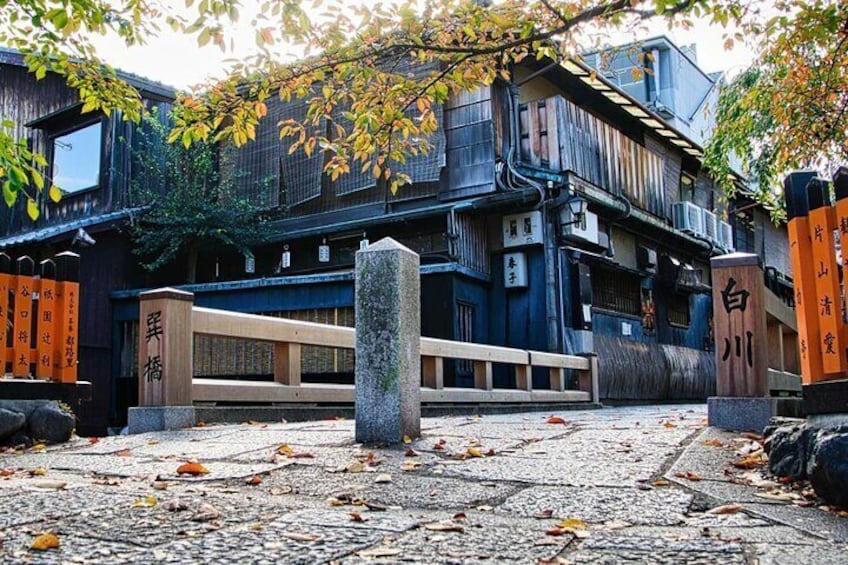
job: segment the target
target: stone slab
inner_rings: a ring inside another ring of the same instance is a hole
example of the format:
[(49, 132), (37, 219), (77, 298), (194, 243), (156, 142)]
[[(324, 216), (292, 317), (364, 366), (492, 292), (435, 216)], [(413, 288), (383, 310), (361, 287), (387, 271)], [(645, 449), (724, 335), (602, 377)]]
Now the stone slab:
[(197, 422), (194, 406), (142, 406), (130, 408), (128, 414), (128, 430), (130, 434), (136, 434), (154, 431), (173, 430), (194, 426)]
[(728, 430), (761, 433), (769, 424), (771, 418), (777, 416), (786, 416), (793, 417), (800, 413), (801, 405), (801, 399), (789, 397), (709, 397), (708, 402), (708, 425)]
[(829, 381), (803, 385), (803, 400), (804, 410), (807, 415), (832, 414), (844, 414), (848, 413), (848, 379)]

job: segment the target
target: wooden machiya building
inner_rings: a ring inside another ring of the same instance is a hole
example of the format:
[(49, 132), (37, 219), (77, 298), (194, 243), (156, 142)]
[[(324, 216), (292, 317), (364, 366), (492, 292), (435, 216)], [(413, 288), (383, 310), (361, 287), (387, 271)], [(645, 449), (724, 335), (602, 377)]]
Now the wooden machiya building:
[[(21, 131), (57, 165), (56, 147), (94, 127), (87, 158), (98, 161), (96, 182), (65, 195), (59, 204), (42, 203), (42, 218), (31, 224), (19, 210), (4, 211), (2, 248), (14, 257), (26, 253), (38, 259), (69, 248), (81, 253), (80, 378), (93, 381), (93, 401), (80, 416), (87, 432), (123, 425), (137, 393), (138, 292), (153, 287), (173, 284), (194, 292), (197, 305), (342, 325), (353, 326), (353, 255), (362, 246), (390, 235), (421, 255), (422, 335), (449, 339), (569, 353), (598, 352), (602, 400), (703, 399), (714, 392), (709, 257), (740, 246), (740, 224), (722, 222), (722, 200), (700, 168), (700, 147), (665, 118), (582, 63), (538, 64), (518, 69), (516, 85), (500, 84), (452, 97), (438, 112), (442, 126), (428, 155), (410, 159), (404, 169), (415, 182), (394, 194), (368, 176), (352, 173), (333, 182), (322, 174), (324, 155), (289, 154), (275, 127), (282, 118), (304, 116), (304, 105), (273, 103), (255, 141), (221, 159), (222, 167), (231, 167), (237, 191), (267, 212), (266, 242), (246, 257), (225, 248), (205, 253), (198, 263), (196, 284), (182, 285), (186, 274), (180, 262), (151, 275), (139, 268), (124, 226), (139, 212), (128, 185), (142, 181), (133, 170), (134, 126), (114, 118), (80, 116), (78, 102), (57, 77), (36, 82), (13, 53), (0, 55), (0, 110), (21, 124)], [(194, 344), (195, 377), (269, 378), (274, 371), (271, 345), (200, 336)], [(304, 379), (351, 382), (353, 366), (352, 352), (306, 346), (303, 351)], [(786, 275), (785, 240), (759, 216), (744, 225), (744, 243), (763, 251), (765, 264)], [(445, 365), (445, 386), (471, 386), (472, 366), (459, 362)], [(150, 104), (166, 108), (171, 91), (130, 76)], [(495, 387), (510, 385), (511, 374), (494, 372)], [(534, 373), (534, 386), (545, 386), (548, 375)], [(85, 247), (80, 228), (97, 241)]]

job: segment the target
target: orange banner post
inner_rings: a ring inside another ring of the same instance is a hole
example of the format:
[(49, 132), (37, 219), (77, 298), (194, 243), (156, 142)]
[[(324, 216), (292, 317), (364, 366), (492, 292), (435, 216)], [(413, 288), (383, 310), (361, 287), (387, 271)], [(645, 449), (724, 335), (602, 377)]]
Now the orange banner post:
[(73, 383), (77, 380), (78, 324), (80, 299), (79, 294), (79, 255), (71, 252), (64, 252), (55, 256), (56, 272), (56, 336), (54, 351), (55, 379), (63, 383)]
[(839, 266), (836, 259), (834, 232), (836, 228), (836, 214), (830, 200), (830, 182), (814, 177), (807, 185), (807, 192), (809, 204), (809, 224), (812, 252), (811, 260), (813, 265), (817, 301), (815, 305), (819, 321), (820, 333), (818, 347), (821, 352), (824, 373), (845, 373), (848, 369), (848, 336), (842, 313), (842, 296), (839, 278)]
[(10, 355), (7, 348), (11, 346), (11, 316), (10, 296), (12, 275), (11, 274), (11, 259), (6, 253), (0, 253), (0, 321), (3, 325), (3, 329), (0, 333), (0, 363), (0, 377), (11, 371), (10, 370), (9, 363)]
[(822, 359), (817, 345), (820, 341), (820, 332), (818, 324), (817, 303), (814, 266), (812, 260), (812, 241), (809, 224), (809, 207), (806, 188), (807, 183), (816, 176), (814, 172), (797, 172), (787, 176), (784, 181), (784, 193), (786, 205), (790, 257), (792, 265), (796, 312), (798, 328), (802, 381), (807, 384), (820, 380), (824, 373)]
[(833, 179), (833, 183), (835, 191), (836, 229), (840, 240), (841, 254), (841, 263), (843, 285), (848, 279), (848, 168), (844, 167), (840, 167), (834, 175)]
[(33, 327), (32, 312), (33, 291), (35, 286), (34, 271), (34, 262), (29, 256), (22, 256), (16, 260), (16, 275), (13, 282), (14, 286), (13, 294), (14, 308), (13, 322), (12, 367), (12, 373), (14, 377), (28, 377), (32, 375), (30, 364), (30, 352), (32, 348), (32, 331)]
[(57, 300), (56, 293), (56, 266), (52, 260), (48, 259), (40, 262), (40, 272), (41, 278), (39, 282), (38, 297), (36, 343), (36, 377), (40, 379), (54, 379), (54, 364), (56, 305)]

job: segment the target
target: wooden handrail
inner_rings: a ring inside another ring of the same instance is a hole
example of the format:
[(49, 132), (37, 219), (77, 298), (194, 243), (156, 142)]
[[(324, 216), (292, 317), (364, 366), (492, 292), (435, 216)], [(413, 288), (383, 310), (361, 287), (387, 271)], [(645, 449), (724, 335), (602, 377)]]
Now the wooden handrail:
[[(464, 401), (550, 401), (559, 395), (571, 401), (597, 400), (597, 363), (590, 358), (481, 344), (423, 337), (419, 339), (422, 363), (423, 397), (442, 402), (455, 398)], [(170, 297), (177, 301), (191, 300), (190, 294), (164, 289), (150, 298), (151, 302), (141, 310), (146, 319), (151, 315), (186, 329), (190, 328), (191, 335), (205, 335), (268, 342), (274, 346), (274, 382), (255, 383), (197, 378), (186, 384), (195, 400), (274, 401), (346, 401), (352, 398), (352, 393), (342, 385), (301, 384), (302, 347), (309, 346), (356, 349), (356, 332), (354, 328), (191, 306), (185, 315), (190, 324), (179, 323), (179, 315), (171, 316), (161, 303), (154, 303), (153, 298), (166, 299)], [(474, 369), (474, 389), (449, 389), (444, 387), (444, 359), (472, 361)], [(493, 389), (493, 363), (515, 366), (516, 389)], [(551, 386), (549, 391), (533, 391), (532, 370), (533, 366), (548, 369), (551, 375)], [(565, 391), (565, 369), (577, 371), (580, 391)], [(150, 361), (141, 358), (141, 366)]]

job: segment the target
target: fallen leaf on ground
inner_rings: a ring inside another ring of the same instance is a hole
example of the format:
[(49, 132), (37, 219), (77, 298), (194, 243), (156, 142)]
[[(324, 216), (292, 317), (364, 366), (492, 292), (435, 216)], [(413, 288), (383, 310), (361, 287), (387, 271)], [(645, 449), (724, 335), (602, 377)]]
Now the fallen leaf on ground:
[(419, 455), (416, 451), (411, 448), (407, 448), (405, 452), (405, 456), (408, 457), (415, 457)]
[(546, 421), (547, 424), (566, 424), (567, 422), (562, 418), (558, 416), (550, 416)]
[(346, 466), (346, 471), (349, 473), (361, 473), (367, 471), (367, 466), (363, 462), (356, 461)]
[(706, 512), (707, 514), (720, 515), (732, 514), (737, 513), (743, 509), (742, 505), (736, 504), (726, 504), (711, 509)]
[(684, 478), (691, 481), (699, 481), (703, 480), (701, 476), (695, 472), (689, 471), (684, 472), (676, 472), (674, 476), (678, 478)]
[(409, 435), (404, 435), (402, 439), (403, 443), (406, 444), (411, 444), (413, 440), (412, 439)]
[(95, 444), (99, 442), (100, 441), (99, 437), (90, 437), (89, 436), (88, 441), (91, 444)]
[(665, 421), (663, 424), (664, 427), (669, 428), (675, 428), (678, 426), (674, 423), (669, 421)]
[(581, 529), (588, 529), (588, 524), (584, 521), (580, 519), (576, 518), (569, 518), (559, 523), (558, 526), (562, 528)]
[(284, 486), (274, 487), (270, 489), (270, 494), (277, 496), (287, 494), (293, 493), (293, 487), (289, 485), (282, 485)]
[(15, 470), (3, 468), (5, 469), (0, 469), (0, 477), (8, 477), (13, 475)]
[(445, 445), (446, 441), (445, 439), (441, 439), (434, 445), (433, 449), (436, 450), (443, 450)]
[(349, 512), (352, 521), (361, 523), (369, 520), (371, 519), (367, 517), (363, 517), (359, 512)]
[(192, 521), (200, 522), (204, 522), (217, 519), (217, 518), (221, 517), (221, 512), (208, 503), (201, 503), (195, 513), (191, 518)]
[(764, 455), (757, 455), (755, 456), (749, 456), (732, 462), (732, 466), (742, 469), (754, 469), (763, 465), (769, 461)]
[(290, 457), (293, 453), (294, 455), (294, 450), (289, 446), (286, 444), (282, 444), (277, 448), (277, 452), (281, 454)]
[(156, 445), (160, 443), (159, 440), (153, 439), (151, 439), (147, 441), (147, 445)]
[(30, 451), (42, 451), (46, 450), (46, 445), (44, 444), (40, 443), (33, 445), (30, 449)]
[(359, 551), (355, 553), (360, 557), (368, 559), (398, 556), (402, 554), (402, 550), (398, 548), (386, 547), (378, 547)]
[(402, 464), (401, 471), (412, 471), (416, 470), (422, 466), (421, 462), (415, 461), (406, 461)]
[(50, 532), (39, 534), (32, 542), (31, 549), (41, 551), (45, 551), (49, 549), (60, 548), (60, 540), (56, 535)]
[(785, 502), (797, 500), (801, 499), (800, 495), (794, 493), (790, 493), (777, 490), (763, 493), (754, 493), (753, 496), (764, 499)]
[(664, 479), (658, 479), (654, 481), (651, 484), (656, 487), (662, 487), (669, 486), (670, 484), (668, 480)]
[(262, 483), (262, 477), (258, 475), (255, 475), (252, 477), (244, 479), (246, 484), (254, 485), (258, 485)]
[(469, 457), (483, 457), (483, 456), (480, 449), (475, 447), (471, 447), (467, 448), (466, 453)]
[(117, 456), (124, 457), (128, 457), (132, 456), (132, 453), (130, 449), (121, 449), (114, 454)]
[(50, 489), (60, 490), (64, 489), (67, 485), (66, 481), (52, 480), (40, 480), (32, 483), (32, 487), (33, 486), (37, 488)]
[(453, 520), (458, 521), (465, 520), (467, 519), (467, 515), (463, 512), (459, 512), (452, 517)]
[(182, 465), (177, 469), (176, 473), (179, 475), (185, 474), (193, 476), (208, 474), (209, 470), (199, 463), (195, 462), (187, 462)]
[(136, 508), (148, 508), (156, 506), (157, 502), (156, 498), (152, 496), (148, 496), (138, 499), (132, 503), (131, 507)]
[(30, 476), (45, 476), (47, 473), (47, 469), (42, 467), (39, 467), (29, 471)]
[(762, 477), (758, 471), (748, 471), (739, 475), (739, 479), (745, 484), (759, 488), (775, 488), (779, 486), (779, 483)]
[(391, 475), (387, 474), (380, 474), (375, 478), (374, 482), (379, 484), (384, 483), (388, 483), (392, 482), (392, 478)]
[(449, 522), (437, 522), (435, 523), (424, 524), (423, 528), (433, 531), (448, 532), (457, 532), (461, 533), (465, 531), (465, 529), (462, 525)]
[(702, 441), (702, 445), (716, 447), (723, 447), (726, 445), (722, 441), (716, 438), (711, 439)]

